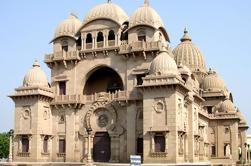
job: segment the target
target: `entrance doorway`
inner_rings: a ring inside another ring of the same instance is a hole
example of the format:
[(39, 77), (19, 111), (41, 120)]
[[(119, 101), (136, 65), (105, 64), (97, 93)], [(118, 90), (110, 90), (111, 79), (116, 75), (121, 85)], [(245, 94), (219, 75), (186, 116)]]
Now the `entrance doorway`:
[(143, 161), (143, 138), (137, 138), (137, 155), (140, 155), (141, 157), (141, 161)]
[(96, 162), (108, 162), (110, 160), (111, 150), (111, 143), (109, 135), (107, 132), (99, 132), (95, 134), (93, 142), (93, 160)]

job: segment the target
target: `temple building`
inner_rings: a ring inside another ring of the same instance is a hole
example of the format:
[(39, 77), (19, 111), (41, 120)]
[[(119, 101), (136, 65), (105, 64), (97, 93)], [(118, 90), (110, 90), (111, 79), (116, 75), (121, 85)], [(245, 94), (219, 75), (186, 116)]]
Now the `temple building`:
[(45, 55), (44, 61), (51, 70), (51, 83), (36, 60), (25, 76), (22, 85), (16, 89), (14, 94), (10, 96), (15, 103), (15, 124), (13, 134), (11, 138), (10, 159), (14, 162), (60, 162), (89, 164), (110, 163), (129, 163), (130, 155), (140, 155), (143, 163), (190, 163), (194, 164), (205, 163), (235, 164), (248, 159), (246, 138), (247, 124), (243, 115), (234, 104), (232, 93), (217, 72), (207, 68), (202, 52), (193, 42), (186, 28), (177, 47), (173, 49), (169, 46), (170, 40), (168, 33), (160, 16), (147, 0), (129, 17), (123, 9), (110, 0), (92, 8), (82, 22), (73, 13), (59, 24), (51, 41), (53, 48), (52, 54)]

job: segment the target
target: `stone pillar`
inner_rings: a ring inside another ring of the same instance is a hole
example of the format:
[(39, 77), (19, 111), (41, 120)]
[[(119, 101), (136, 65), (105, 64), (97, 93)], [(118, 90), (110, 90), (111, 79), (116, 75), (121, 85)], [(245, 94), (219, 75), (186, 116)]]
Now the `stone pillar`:
[(230, 125), (231, 142), (230, 144), (231, 148), (230, 146), (231, 151), (231, 155), (233, 160), (238, 161), (239, 159), (238, 144), (239, 146), (238, 135), (238, 122), (235, 122), (231, 127)]
[(108, 40), (108, 39), (106, 35), (106, 33), (103, 37), (104, 41), (103, 42), (103, 48), (104, 48), (108, 45), (106, 44)]
[(165, 148), (165, 152), (168, 153), (168, 132), (163, 133), (165, 134), (165, 143), (166, 141), (165, 145), (166, 147)]
[(195, 143), (194, 134), (194, 124), (193, 126), (194, 119), (194, 115), (193, 111), (192, 102), (189, 102), (187, 107), (188, 109), (188, 132), (187, 136), (188, 140), (188, 161), (190, 162), (194, 162), (195, 158), (195, 153), (194, 155), (195, 150), (195, 146), (194, 141)]
[(96, 44), (96, 37), (93, 37), (92, 42), (92, 49), (95, 49), (97, 47)]
[(115, 33), (115, 46), (118, 46), (119, 45), (118, 41), (120, 40), (118, 40), (119, 36), (118, 34), (116, 35)]
[(32, 136), (30, 136), (28, 137), (29, 141), (29, 151), (27, 152), (31, 153), (31, 149), (32, 141), (31, 143)]
[(111, 141), (111, 155), (110, 162), (117, 163), (119, 162), (119, 148), (120, 144), (119, 141), (120, 143), (119, 135), (115, 134), (114, 135), (110, 135)]
[(127, 107), (127, 137), (127, 159), (129, 160), (130, 155), (136, 154), (136, 130), (135, 132), (136, 126), (136, 108), (134, 104), (132, 104)]
[(66, 152), (65, 150), (66, 160), (68, 162), (72, 162), (74, 161), (75, 149), (74, 150), (75, 144), (75, 114), (73, 110), (69, 109), (67, 110), (66, 111), (66, 136), (65, 140), (66, 142)]
[(81, 50), (85, 50), (86, 48), (86, 44), (84, 36), (83, 35), (81, 40), (82, 40), (81, 46)]
[(245, 131), (241, 131), (241, 141), (242, 139), (241, 144), (242, 154), (241, 152), (242, 156), (242, 160), (245, 161), (247, 160), (246, 145), (247, 147), (246, 139), (246, 135)]

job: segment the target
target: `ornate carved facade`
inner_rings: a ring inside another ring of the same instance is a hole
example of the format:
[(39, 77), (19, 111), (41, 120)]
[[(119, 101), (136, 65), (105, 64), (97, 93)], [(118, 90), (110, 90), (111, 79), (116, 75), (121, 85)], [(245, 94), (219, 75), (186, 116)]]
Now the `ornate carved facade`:
[(47, 78), (36, 61), (32, 68), (25, 76), (22, 87), (16, 89), (16, 93), (10, 96), (15, 103), (15, 125), (13, 139), (13, 161), (56, 162), (105, 162), (124, 163), (129, 162), (130, 155), (141, 155), (143, 163), (207, 163), (211, 162), (232, 164), (246, 158), (246, 131), (248, 127), (244, 118), (239, 110), (234, 106), (232, 95), (216, 72), (211, 70), (207, 71), (205, 62), (202, 53), (193, 43), (186, 29), (180, 43), (173, 51), (169, 46), (169, 36), (159, 15), (147, 1), (129, 18), (125, 12), (111, 1), (95, 6), (88, 14), (82, 23), (73, 13), (57, 27), (53, 41), (53, 53), (46, 55), (44, 61), (51, 70), (51, 83), (48, 83)]

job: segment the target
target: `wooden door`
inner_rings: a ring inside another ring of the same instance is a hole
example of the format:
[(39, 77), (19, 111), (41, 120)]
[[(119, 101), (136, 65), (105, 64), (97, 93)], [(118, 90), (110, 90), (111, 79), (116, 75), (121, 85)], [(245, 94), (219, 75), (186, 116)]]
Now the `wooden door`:
[(108, 162), (110, 159), (111, 143), (110, 138), (107, 132), (99, 132), (101, 133), (96, 133), (93, 142), (93, 160), (96, 162)]

